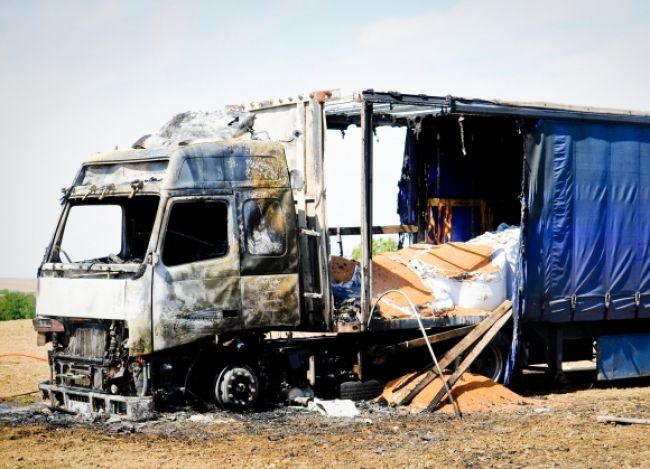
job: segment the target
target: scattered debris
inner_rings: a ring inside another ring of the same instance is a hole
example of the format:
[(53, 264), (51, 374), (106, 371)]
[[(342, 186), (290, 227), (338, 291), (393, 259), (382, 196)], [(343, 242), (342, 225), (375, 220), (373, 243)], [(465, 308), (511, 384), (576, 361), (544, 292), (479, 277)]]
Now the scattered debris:
[(358, 264), (354, 261), (338, 256), (331, 255), (329, 266), (333, 282), (338, 283), (342, 283), (349, 282), (353, 277)]
[(352, 400), (348, 400), (335, 399), (333, 400), (322, 400), (314, 397), (313, 401), (309, 402), (308, 407), (311, 410), (316, 411), (323, 415), (326, 415), (330, 417), (355, 417), (359, 415), (359, 411)]
[(445, 435), (441, 434), (434, 434), (430, 432), (428, 432), (425, 434), (420, 436), (420, 438), (424, 441), (430, 442), (435, 441), (448, 441), (449, 438)]
[(301, 387), (297, 387), (297, 386), (290, 389), (287, 395), (287, 400), (289, 404), (296, 404), (306, 406), (315, 396), (314, 392), (311, 387), (307, 386)]
[(605, 415), (597, 416), (597, 422), (605, 423), (624, 424), (635, 424), (650, 425), (650, 419), (634, 418), (628, 418), (613, 416)]
[(133, 144), (133, 148), (152, 148), (158, 146), (169, 146), (179, 144), (196, 143), (202, 141), (236, 139), (244, 137), (257, 138), (253, 131), (254, 115), (250, 113), (227, 108), (223, 110), (218, 110), (209, 112), (197, 111), (189, 111), (177, 114), (156, 133), (152, 135), (145, 135)]

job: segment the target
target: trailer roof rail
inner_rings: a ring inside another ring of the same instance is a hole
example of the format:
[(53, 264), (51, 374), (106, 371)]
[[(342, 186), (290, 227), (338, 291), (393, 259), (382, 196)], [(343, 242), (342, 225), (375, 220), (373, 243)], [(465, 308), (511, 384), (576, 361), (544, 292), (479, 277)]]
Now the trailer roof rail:
[(541, 102), (525, 102), (492, 100), (445, 96), (433, 96), (421, 94), (406, 94), (394, 91), (380, 92), (370, 89), (344, 97), (340, 94), (333, 94), (331, 99), (325, 102), (328, 129), (343, 129), (350, 125), (360, 125), (362, 102), (373, 103), (373, 125), (378, 126), (406, 126), (410, 120), (429, 115), (464, 114), (485, 116), (527, 118), (620, 122), (650, 125), (650, 114), (646, 112), (627, 110), (587, 107)]

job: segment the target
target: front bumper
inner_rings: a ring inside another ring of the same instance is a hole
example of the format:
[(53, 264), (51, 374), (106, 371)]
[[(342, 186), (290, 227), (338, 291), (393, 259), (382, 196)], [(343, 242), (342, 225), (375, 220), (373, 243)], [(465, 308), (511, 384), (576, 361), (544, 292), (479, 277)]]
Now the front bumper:
[(116, 416), (125, 420), (140, 421), (152, 418), (154, 410), (153, 396), (124, 396), (93, 392), (89, 390), (54, 385), (47, 381), (43, 381), (38, 386), (43, 400), (50, 408), (79, 414), (109, 416)]

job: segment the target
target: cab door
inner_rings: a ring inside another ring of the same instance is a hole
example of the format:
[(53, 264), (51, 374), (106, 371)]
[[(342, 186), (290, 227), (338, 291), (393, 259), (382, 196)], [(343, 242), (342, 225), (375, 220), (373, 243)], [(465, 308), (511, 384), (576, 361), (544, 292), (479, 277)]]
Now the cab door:
[(248, 329), (297, 328), (301, 322), (301, 310), (299, 276), (298, 271), (299, 263), (294, 203), (290, 189), (265, 189), (263, 190), (243, 190), (238, 193), (238, 201), (241, 218), (242, 232), (240, 236), (241, 252), (241, 293), (243, 326)]
[(234, 199), (232, 195), (215, 197), (176, 197), (168, 200), (159, 240), (153, 278), (152, 307), (153, 350), (157, 351), (191, 342), (229, 330), (241, 328), (240, 264)]

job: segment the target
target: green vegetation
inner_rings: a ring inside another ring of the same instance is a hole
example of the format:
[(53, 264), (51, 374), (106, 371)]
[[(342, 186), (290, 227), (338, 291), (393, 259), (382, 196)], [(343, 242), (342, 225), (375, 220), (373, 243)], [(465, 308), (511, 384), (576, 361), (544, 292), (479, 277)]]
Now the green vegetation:
[[(388, 237), (384, 237), (380, 238), (373, 238), (372, 243), (372, 250), (373, 256), (385, 252), (392, 252), (397, 250), (397, 245), (396, 241), (392, 238)], [(354, 260), (360, 261), (361, 257), (361, 247), (357, 245), (353, 250), (351, 255)]]
[(27, 319), (35, 318), (35, 298), (33, 294), (13, 291), (0, 290), (0, 320)]

